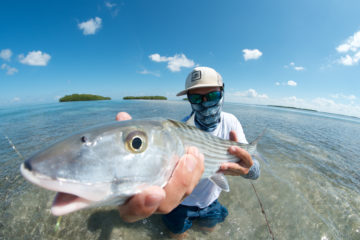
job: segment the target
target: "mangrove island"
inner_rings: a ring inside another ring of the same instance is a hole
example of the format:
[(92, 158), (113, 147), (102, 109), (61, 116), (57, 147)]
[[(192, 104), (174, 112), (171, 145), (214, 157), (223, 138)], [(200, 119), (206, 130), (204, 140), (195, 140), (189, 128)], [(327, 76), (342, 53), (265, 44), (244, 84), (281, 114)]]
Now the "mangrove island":
[(105, 97), (97, 95), (87, 94), (74, 94), (70, 95), (67, 95), (59, 99), (59, 102), (63, 102), (78, 101), (87, 101), (104, 100), (111, 100), (111, 98), (109, 97)]
[(123, 100), (167, 100), (167, 98), (163, 96), (127, 96), (123, 97)]
[(292, 107), (288, 106), (272, 105), (267, 105), (271, 107), (284, 108), (298, 110), (308, 111), (317, 112), (317, 110), (302, 108)]

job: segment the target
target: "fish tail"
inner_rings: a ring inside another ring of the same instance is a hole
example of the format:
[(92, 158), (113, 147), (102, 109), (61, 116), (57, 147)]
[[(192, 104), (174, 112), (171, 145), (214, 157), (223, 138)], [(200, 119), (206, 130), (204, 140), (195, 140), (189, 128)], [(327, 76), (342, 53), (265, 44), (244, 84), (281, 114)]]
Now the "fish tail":
[(260, 140), (264, 135), (267, 130), (267, 128), (265, 128), (262, 132), (255, 140), (250, 143), (249, 142), (248, 148), (248, 152), (253, 156), (257, 155), (261, 159), (263, 159), (257, 151), (257, 145)]

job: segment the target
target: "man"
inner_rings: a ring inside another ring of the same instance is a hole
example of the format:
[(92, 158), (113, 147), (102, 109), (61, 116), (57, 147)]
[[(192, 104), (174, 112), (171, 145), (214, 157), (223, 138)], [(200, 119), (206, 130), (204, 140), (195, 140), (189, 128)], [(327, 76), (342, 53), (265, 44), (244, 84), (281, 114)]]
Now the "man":
[[(205, 229), (212, 230), (216, 224), (224, 221), (228, 213), (226, 208), (220, 204), (217, 200), (222, 190), (208, 179), (203, 179), (198, 183), (203, 170), (203, 155), (198, 153), (196, 148), (190, 147), (187, 152), (181, 159), (168, 184), (163, 191), (155, 187), (151, 187), (144, 193), (135, 196), (126, 204), (120, 207), (120, 215), (127, 221), (134, 221), (150, 215), (155, 212), (166, 213), (163, 217), (164, 223), (174, 235), (178, 238), (184, 237), (186, 232), (192, 225), (193, 219), (199, 219), (199, 224)], [(218, 137), (243, 143), (247, 143), (241, 124), (236, 117), (228, 113), (222, 112), (222, 108), (224, 99), (224, 85), (221, 76), (214, 69), (206, 67), (197, 67), (188, 75), (185, 85), (185, 89), (176, 95), (179, 96), (186, 94), (193, 110), (191, 115), (185, 119), (189, 125), (191, 124)], [(249, 153), (242, 149), (236, 146), (229, 147), (229, 153), (239, 158), (239, 162), (235, 163), (230, 162), (222, 164), (218, 171), (226, 175), (241, 176), (251, 179), (255, 179), (259, 177), (259, 163), (251, 157)], [(154, 200), (155, 205), (149, 210), (145, 210), (146, 200), (155, 193), (159, 194)], [(119, 113), (116, 119), (121, 120), (132, 119), (127, 113)], [(189, 177), (181, 176), (189, 169), (193, 170), (191, 174), (185, 174)], [(183, 167), (191, 165), (191, 168)], [(170, 194), (176, 194), (172, 197)]]

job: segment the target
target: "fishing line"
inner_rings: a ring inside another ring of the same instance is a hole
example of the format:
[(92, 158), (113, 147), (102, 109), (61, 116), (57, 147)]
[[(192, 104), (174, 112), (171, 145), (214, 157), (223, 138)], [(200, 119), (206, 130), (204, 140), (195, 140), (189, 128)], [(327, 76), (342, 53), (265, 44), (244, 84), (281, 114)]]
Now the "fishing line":
[(13, 143), (8, 137), (7, 135), (3, 134), (11, 146), (12, 148), (23, 161), (24, 159), (24, 158), (20, 152), (18, 151), (16, 147)]
[(263, 207), (263, 205), (259, 197), (255, 187), (253, 183), (251, 182), (250, 182), (256, 195), (258, 201), (265, 219), (269, 232), (273, 240), (275, 240), (274, 235), (270, 227), (270, 225), (267, 218), (266, 213)]
[[(11, 146), (12, 148), (23, 161), (24, 159), (24, 158), (22, 154), (18, 151), (15, 145), (10, 139), (7, 135), (3, 134), (4, 136), (7, 140)], [(60, 216), (57, 218), (57, 222), (55, 226), (55, 232), (58, 232), (60, 229), (60, 225), (62, 218), (62, 216)]]

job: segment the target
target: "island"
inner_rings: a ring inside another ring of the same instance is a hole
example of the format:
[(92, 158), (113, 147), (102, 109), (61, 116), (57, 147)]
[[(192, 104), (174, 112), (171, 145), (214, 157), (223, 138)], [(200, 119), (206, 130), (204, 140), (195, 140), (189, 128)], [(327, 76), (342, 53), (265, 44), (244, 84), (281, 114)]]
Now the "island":
[(59, 102), (63, 102), (78, 101), (87, 101), (104, 100), (111, 100), (111, 98), (109, 97), (105, 97), (97, 95), (87, 94), (74, 94), (70, 95), (67, 95), (59, 99)]
[(123, 97), (123, 100), (167, 100), (167, 98), (163, 96), (127, 96)]
[(309, 111), (314, 112), (318, 112), (317, 110), (302, 108), (292, 107), (288, 106), (274, 105), (267, 105), (271, 107), (284, 108), (298, 110)]

